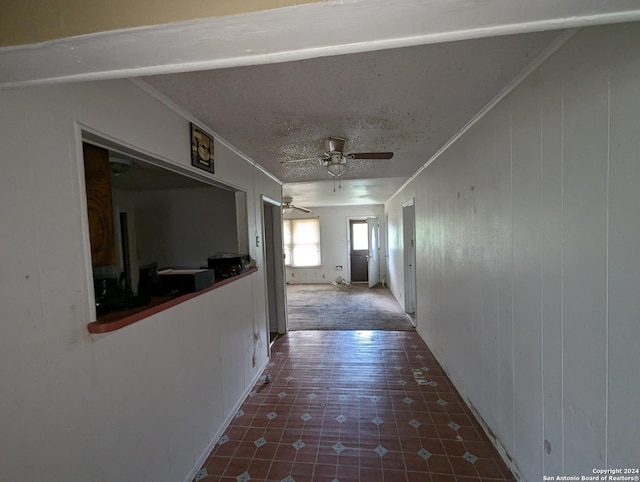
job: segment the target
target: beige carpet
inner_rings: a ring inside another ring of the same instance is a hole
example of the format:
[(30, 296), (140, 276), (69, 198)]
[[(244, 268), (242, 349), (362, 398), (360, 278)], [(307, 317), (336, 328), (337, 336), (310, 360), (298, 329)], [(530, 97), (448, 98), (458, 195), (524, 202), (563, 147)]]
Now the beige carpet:
[(326, 284), (301, 284), (297, 285), (287, 285), (288, 329), (293, 331), (304, 330), (371, 330), (414, 331), (413, 326), (404, 312), (389, 290), (378, 286), (371, 289), (365, 284), (336, 285)]

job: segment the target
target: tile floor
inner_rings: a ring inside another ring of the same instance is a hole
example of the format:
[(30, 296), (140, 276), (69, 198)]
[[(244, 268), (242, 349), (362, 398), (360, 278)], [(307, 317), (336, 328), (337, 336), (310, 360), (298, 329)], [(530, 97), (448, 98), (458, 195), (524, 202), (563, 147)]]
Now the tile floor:
[[(514, 479), (425, 344), (415, 332), (365, 331), (299, 331), (278, 339), (272, 348), (272, 358), (261, 380), (254, 388), (204, 464), (208, 474), (204, 481), (276, 481), (299, 482), (318, 481), (409, 482), (450, 481), (467, 482), (485, 480), (501, 481)], [(263, 384), (265, 375), (272, 377), (269, 384)]]

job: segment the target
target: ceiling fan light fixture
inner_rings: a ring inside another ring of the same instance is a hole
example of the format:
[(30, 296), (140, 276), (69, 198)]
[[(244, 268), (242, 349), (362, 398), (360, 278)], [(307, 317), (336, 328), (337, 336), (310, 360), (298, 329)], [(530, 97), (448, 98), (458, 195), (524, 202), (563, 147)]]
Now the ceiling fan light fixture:
[(124, 173), (128, 172), (133, 164), (131, 160), (120, 157), (114, 156), (109, 156), (109, 165), (111, 173), (117, 176)]
[(341, 163), (330, 163), (328, 164), (327, 165), (327, 170), (330, 175), (336, 177), (340, 177), (345, 171), (345, 164)]

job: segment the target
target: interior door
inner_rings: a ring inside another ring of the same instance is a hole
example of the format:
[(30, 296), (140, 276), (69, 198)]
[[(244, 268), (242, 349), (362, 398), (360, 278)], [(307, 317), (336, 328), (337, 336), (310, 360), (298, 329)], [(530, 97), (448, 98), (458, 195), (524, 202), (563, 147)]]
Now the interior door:
[(414, 317), (415, 316), (417, 301), (416, 278), (416, 261), (415, 230), (415, 205), (412, 203), (403, 206), (403, 233), (404, 257), (405, 265), (404, 269), (405, 273), (405, 312)]
[(276, 258), (274, 254), (273, 237), (274, 232), (273, 225), (273, 212), (272, 205), (264, 201), (263, 206), (264, 232), (264, 258), (267, 293), (267, 315), (270, 337), (270, 341), (278, 332), (277, 299), (276, 282), (275, 278), (276, 268)]
[(380, 268), (379, 245), (379, 225), (377, 217), (367, 217), (368, 237), (368, 278), (369, 288), (372, 288), (380, 282)]

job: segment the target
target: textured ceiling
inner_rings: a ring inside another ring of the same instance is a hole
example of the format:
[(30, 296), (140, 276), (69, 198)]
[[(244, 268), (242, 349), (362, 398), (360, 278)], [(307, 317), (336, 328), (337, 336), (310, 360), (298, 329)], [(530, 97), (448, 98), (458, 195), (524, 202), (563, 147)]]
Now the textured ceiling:
[[(408, 178), (454, 135), (560, 34), (554, 31), (408, 47), (273, 64), (145, 77), (143, 80), (199, 119), (221, 136), (286, 183), (330, 180), (325, 168), (317, 161), (284, 164), (280, 161), (319, 156), (323, 153), (323, 140), (330, 135), (347, 138), (346, 152), (394, 151), (393, 160), (350, 160), (342, 180), (392, 178), (396, 187), (398, 178)], [(314, 205), (320, 205), (320, 201), (307, 200)]]
[[(376, 199), (416, 171), (536, 57), (560, 30), (640, 19), (639, 0), (397, 0), (312, 0), (308, 2), (276, 2), (282, 7), (178, 22), (183, 16), (165, 18), (171, 23), (154, 25), (149, 17), (140, 27), (111, 30), (109, 26), (95, 27), (90, 34), (0, 49), (0, 89), (53, 83), (160, 75), (146, 80), (184, 109), (188, 118), (198, 119), (286, 183), (283, 189), (285, 196), (297, 182), (314, 183), (329, 176), (318, 162), (281, 165), (282, 160), (320, 155), (326, 136), (342, 136), (348, 140), (346, 151), (395, 151), (393, 160), (351, 162), (344, 177), (346, 193), (351, 180), (373, 179), (377, 182), (357, 184), (371, 192), (350, 196), (362, 203)], [(30, 16), (28, 7), (11, 18), (33, 26), (46, 20), (42, 15)], [(78, 10), (60, 7), (60, 17), (69, 21)], [(333, 200), (319, 194), (315, 198), (316, 205)], [(318, 187), (304, 192), (326, 192)]]
[[(180, 22), (111, 31), (0, 49), (0, 88), (26, 87), (30, 85), (160, 75), (146, 80), (184, 109), (188, 118), (196, 118), (285, 182), (284, 195), (296, 192), (311, 199), (307, 204), (328, 205), (342, 199), (349, 203), (379, 202), (427, 161), (544, 49), (561, 30), (640, 19), (638, 0), (562, 0), (349, 0), (341, 1), (282, 2), (282, 8)], [(346, 151), (395, 151), (393, 160), (351, 162), (344, 177), (343, 189), (333, 194), (331, 180), (318, 162), (281, 165), (282, 160), (320, 155), (326, 136), (347, 137)]]

